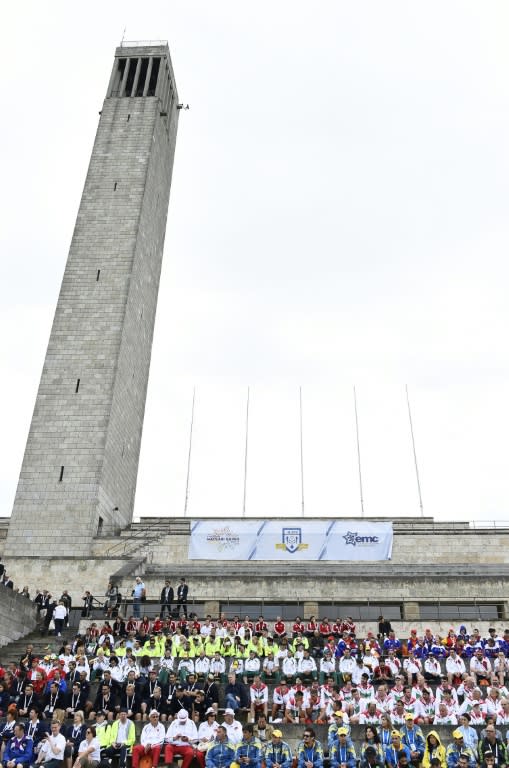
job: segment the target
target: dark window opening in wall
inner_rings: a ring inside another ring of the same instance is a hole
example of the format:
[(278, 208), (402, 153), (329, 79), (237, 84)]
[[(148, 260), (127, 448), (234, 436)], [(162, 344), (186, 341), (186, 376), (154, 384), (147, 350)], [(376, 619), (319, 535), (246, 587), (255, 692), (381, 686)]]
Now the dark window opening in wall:
[(126, 82), (125, 95), (130, 97), (133, 86), (136, 70), (138, 60), (137, 58), (129, 59), (129, 69)]
[[(401, 605), (394, 603), (379, 603), (375, 604), (363, 603), (351, 604), (337, 601), (338, 603), (319, 604), (318, 614), (322, 617), (327, 616), (329, 620), (333, 621), (337, 618), (352, 617), (354, 621), (372, 621), (375, 627), (379, 614), (390, 620), (400, 621), (402, 617)], [(269, 621), (273, 621), (279, 614), (285, 621), (292, 621), (297, 615), (307, 620), (310, 616), (304, 615), (304, 602), (290, 601), (278, 603), (266, 601), (262, 598), (253, 597), (251, 601), (223, 603), (220, 609), (230, 618), (237, 614), (241, 616), (248, 614), (252, 617), (261, 614)]]
[(100, 269), (97, 270), (96, 281), (99, 281), (100, 277), (101, 271)]
[(160, 58), (154, 58), (153, 60), (152, 67), (147, 95), (148, 96), (154, 96), (156, 89), (159, 70), (160, 64)]
[(119, 96), (126, 65), (126, 59), (119, 59), (117, 69), (112, 87), (111, 96)]
[(97, 535), (99, 535), (102, 533), (104, 522), (103, 518), (100, 515), (98, 521)]
[(503, 615), (502, 610), (502, 605), (494, 603), (478, 603), (460, 604), (440, 603), (426, 604), (421, 603), (419, 607), (421, 620), (425, 620), (468, 621), (479, 621), (481, 620), (492, 621), (496, 619), (502, 619)]
[(62, 465), (60, 469), (59, 482), (62, 482), (64, 474), (64, 466)]
[(117, 182), (114, 183), (114, 188), (113, 188), (115, 192), (117, 189)]
[(143, 96), (149, 60), (148, 58), (142, 58), (138, 82), (135, 95), (137, 97)]
[(80, 378), (78, 378), (76, 384), (75, 393), (77, 393), (79, 392), (80, 382)]
[(297, 616), (303, 616), (303, 603), (296, 602), (282, 603), (267, 603), (259, 599), (253, 598), (253, 602), (248, 602), (222, 603), (220, 607), (221, 612), (224, 612), (229, 619), (236, 615), (243, 617), (246, 615), (255, 616), (263, 615), (266, 621), (274, 621), (278, 615), (285, 621), (291, 621)]
[(383, 615), (386, 619), (400, 621), (402, 616), (401, 604), (395, 603), (380, 603), (376, 602), (356, 603), (349, 603), (337, 601), (337, 603), (319, 604), (319, 612), (320, 616), (326, 616), (331, 619), (349, 616), (355, 621), (377, 621), (379, 615)]

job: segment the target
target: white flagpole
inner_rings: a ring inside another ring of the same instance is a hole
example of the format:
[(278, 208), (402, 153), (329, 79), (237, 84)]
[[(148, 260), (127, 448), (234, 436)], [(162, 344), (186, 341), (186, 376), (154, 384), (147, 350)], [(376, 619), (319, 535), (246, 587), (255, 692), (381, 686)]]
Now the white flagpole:
[(364, 510), (363, 489), (361, 467), (360, 441), (359, 436), (358, 414), (357, 409), (357, 405), (356, 390), (355, 385), (353, 389), (354, 395), (355, 421), (356, 427), (357, 454), (358, 462), (359, 484), (360, 491), (361, 513), (362, 517), (364, 517)]
[(303, 420), (302, 397), (302, 387), (299, 387), (299, 403), (300, 425), (300, 457), (301, 479), (301, 514), (304, 518), (305, 513), (304, 494), (304, 473), (303, 450)]
[(421, 517), (424, 517), (423, 504), (422, 500), (421, 489), (417, 458), (412, 419), (410, 402), (409, 398), (408, 387), (409, 386), (405, 385), (408, 410), (410, 428), (413, 451), (414, 461), (416, 476), (420, 509)]
[(192, 445), (193, 428), (194, 420), (195, 396), (195, 388), (193, 388), (192, 406), (191, 413), (191, 417), (189, 439), (188, 459), (187, 466), (186, 489), (185, 494), (184, 517), (187, 515), (188, 502), (189, 494), (190, 472)]
[(244, 477), (243, 500), (243, 509), (242, 516), (245, 517), (246, 513), (246, 500), (247, 478), (248, 454), (248, 441), (249, 419), (250, 393), (250, 389), (248, 386), (247, 391), (246, 414), (245, 437), (245, 446), (244, 469)]

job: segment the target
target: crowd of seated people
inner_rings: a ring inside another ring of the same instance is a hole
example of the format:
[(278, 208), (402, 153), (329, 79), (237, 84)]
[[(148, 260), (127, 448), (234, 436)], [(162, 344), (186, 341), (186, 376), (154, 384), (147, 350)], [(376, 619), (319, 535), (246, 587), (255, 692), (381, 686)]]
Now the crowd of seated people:
[[(324, 619), (266, 622), (261, 615), (257, 620), (207, 616), (202, 622), (193, 615), (150, 619), (117, 616), (114, 621), (91, 622), (85, 633), (63, 643), (57, 652), (38, 657), (30, 645), (21, 659), (0, 669), (1, 768), (44, 763), (51, 768), (93, 768), (102, 760), (117, 759), (123, 768), (129, 755), (134, 768), (138, 768), (142, 757), (149, 754), (154, 766), (181, 758), (186, 768), (194, 758), (205, 768), (224, 768), (232, 764), (277, 768), (296, 762), (300, 768), (320, 768), (325, 753), (332, 768), (419, 766), (426, 768), (473, 768), (477, 765), (499, 768), (509, 765), (509, 692), (506, 687), (509, 651), (509, 629), (500, 635), (492, 627), (485, 638), (463, 626), (441, 638), (428, 628), (421, 632), (413, 628), (407, 638), (399, 638), (382, 616), (377, 630), (360, 639), (351, 619), (331, 621)], [(286, 726), (301, 725), (304, 735), (294, 752), (283, 738)], [(320, 744), (314, 731), (318, 725), (327, 728), (327, 743)], [(446, 726), (450, 735), (444, 744), (438, 732)]]

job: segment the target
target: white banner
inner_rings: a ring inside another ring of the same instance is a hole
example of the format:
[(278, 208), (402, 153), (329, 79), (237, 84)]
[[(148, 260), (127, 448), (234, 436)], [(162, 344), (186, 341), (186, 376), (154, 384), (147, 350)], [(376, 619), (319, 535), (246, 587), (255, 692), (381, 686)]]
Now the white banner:
[(189, 559), (229, 560), (332, 560), (336, 561), (389, 560), (392, 555), (393, 532), (391, 523), (379, 523), (363, 520), (350, 519), (336, 520), (265, 520), (257, 519), (231, 520), (209, 520), (191, 521), (191, 532), (188, 555)]

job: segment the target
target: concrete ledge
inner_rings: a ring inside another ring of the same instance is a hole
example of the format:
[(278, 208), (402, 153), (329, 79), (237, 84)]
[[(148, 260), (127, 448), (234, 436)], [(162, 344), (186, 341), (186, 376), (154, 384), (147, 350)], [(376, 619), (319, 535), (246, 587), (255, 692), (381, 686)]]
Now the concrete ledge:
[(0, 646), (4, 646), (13, 641), (21, 638), (33, 631), (37, 624), (37, 617), (36, 609), (32, 601), (22, 596), (10, 589), (0, 586)]

